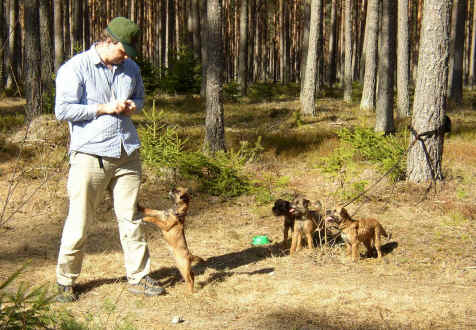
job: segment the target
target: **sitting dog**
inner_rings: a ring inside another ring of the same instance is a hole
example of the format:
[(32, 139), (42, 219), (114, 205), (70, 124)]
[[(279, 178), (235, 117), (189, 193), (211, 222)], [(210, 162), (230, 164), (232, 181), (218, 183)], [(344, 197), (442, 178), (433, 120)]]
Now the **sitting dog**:
[(324, 223), (323, 218), (320, 212), (322, 208), (320, 201), (316, 202), (317, 209), (311, 210), (311, 201), (305, 198), (297, 197), (291, 204), (295, 218), (290, 254), (300, 250), (301, 248), (302, 239), (305, 235), (307, 241), (307, 245), (309, 249), (315, 248), (314, 247), (312, 235), (317, 230), (321, 231), (324, 230)]
[(192, 255), (189, 251), (184, 232), (184, 224), (188, 209), (190, 200), (188, 189), (180, 187), (171, 191), (168, 195), (175, 201), (175, 207), (167, 210), (155, 210), (138, 206), (139, 211), (143, 213), (143, 221), (156, 224), (161, 229), (164, 238), (174, 255), (177, 267), (188, 286), (191, 293), (194, 293), (194, 275), (191, 269), (192, 262), (199, 262), (204, 260), (199, 257)]
[(272, 208), (272, 213), (276, 216), (283, 216), (283, 227), (284, 225), (283, 234), (283, 241), (282, 243), (283, 247), (286, 247), (288, 239), (288, 233), (290, 229), (293, 234), (295, 219), (294, 210), (292, 207), (290, 202), (282, 199), (277, 199), (274, 204)]
[(335, 210), (329, 211), (325, 221), (331, 226), (336, 226), (341, 232), (341, 238), (345, 241), (347, 248), (347, 254), (352, 256), (352, 261), (357, 263), (359, 254), (358, 249), (361, 242), (364, 244), (367, 250), (367, 256), (372, 256), (372, 242), (377, 250), (378, 259), (382, 257), (380, 236), (382, 235), (387, 238), (389, 237), (380, 223), (374, 219), (362, 219), (356, 220), (352, 219), (345, 208), (341, 207), (337, 207)]

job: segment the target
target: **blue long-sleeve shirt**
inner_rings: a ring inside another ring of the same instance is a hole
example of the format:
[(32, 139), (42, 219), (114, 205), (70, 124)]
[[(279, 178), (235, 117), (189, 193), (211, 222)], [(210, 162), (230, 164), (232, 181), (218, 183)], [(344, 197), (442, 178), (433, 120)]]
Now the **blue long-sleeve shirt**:
[(128, 58), (118, 65), (113, 65), (112, 71), (101, 61), (94, 44), (89, 50), (74, 56), (59, 68), (56, 79), (56, 89), (55, 114), (57, 119), (67, 121), (69, 125), (71, 138), (69, 150), (107, 157), (120, 158), (122, 145), (128, 155), (141, 146), (135, 126), (129, 116), (123, 115), (96, 115), (98, 104), (106, 104), (115, 100), (125, 100), (129, 99), (135, 102), (138, 112), (142, 109), (144, 102), (144, 89), (139, 67), (134, 61)]

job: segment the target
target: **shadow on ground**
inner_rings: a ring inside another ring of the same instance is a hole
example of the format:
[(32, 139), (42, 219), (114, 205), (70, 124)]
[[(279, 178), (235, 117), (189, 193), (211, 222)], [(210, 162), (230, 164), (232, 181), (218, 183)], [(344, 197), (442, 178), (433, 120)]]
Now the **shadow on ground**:
[[(193, 267), (193, 274), (198, 275), (202, 274), (209, 268), (216, 270), (217, 272), (212, 273), (209, 277), (203, 281), (195, 283), (202, 288), (211, 283), (224, 280), (235, 275), (254, 275), (265, 274), (273, 272), (275, 268), (268, 268), (247, 272), (238, 271), (234, 272), (230, 270), (246, 265), (255, 263), (266, 258), (285, 255), (277, 243), (266, 247), (252, 247), (238, 252), (234, 252), (218, 256), (211, 257), (204, 261), (197, 264)], [(174, 266), (172, 267), (163, 267), (152, 273), (152, 276), (160, 281), (163, 286), (172, 287), (178, 282), (183, 280), (177, 268)]]

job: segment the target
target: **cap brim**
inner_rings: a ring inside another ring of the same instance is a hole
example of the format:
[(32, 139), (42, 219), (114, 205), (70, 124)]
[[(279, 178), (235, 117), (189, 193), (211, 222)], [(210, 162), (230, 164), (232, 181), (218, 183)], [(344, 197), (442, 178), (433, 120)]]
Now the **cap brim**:
[(137, 57), (137, 52), (135, 48), (130, 45), (123, 42), (120, 43), (123, 45), (123, 46), (126, 53), (129, 57), (133, 58)]

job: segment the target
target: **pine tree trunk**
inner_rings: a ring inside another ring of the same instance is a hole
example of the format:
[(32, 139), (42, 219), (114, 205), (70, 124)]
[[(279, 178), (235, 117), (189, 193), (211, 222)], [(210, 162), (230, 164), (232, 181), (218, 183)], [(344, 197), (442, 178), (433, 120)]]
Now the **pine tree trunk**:
[(243, 96), (247, 95), (247, 87), (248, 67), (247, 63), (248, 51), (248, 0), (241, 0), (240, 15), (240, 30), (239, 65), (239, 82), (241, 94)]
[(207, 0), (207, 20), (208, 24), (207, 53), (209, 61), (207, 67), (206, 96), (206, 117), (205, 152), (213, 154), (219, 151), (226, 151), (225, 144), (224, 117), (222, 88), (223, 80), (224, 60), (222, 50), (223, 50), (222, 31), (222, 5), (221, 0)]
[(410, 115), (409, 84), (409, 76), (410, 72), (409, 67), (409, 35), (408, 4), (408, 0), (398, 0), (398, 26), (397, 30), (398, 35), (397, 64), (397, 115), (401, 118), (406, 117)]
[(360, 109), (364, 111), (375, 111), (377, 71), (377, 60), (378, 38), (379, 14), (379, 0), (369, 0), (367, 8), (366, 27), (366, 40), (365, 44), (366, 48), (365, 53), (365, 70), (362, 94), (360, 106)]
[(472, 26), (472, 35), (470, 63), (469, 76), (469, 82), (473, 90), (476, 85), (476, 1), (474, 1), (473, 13)]
[(208, 33), (207, 10), (207, 0), (201, 0), (201, 26), (200, 30), (201, 40), (201, 55), (202, 73), (201, 88), (200, 93), (201, 97), (206, 97), (207, 83), (207, 75), (208, 55), (207, 57), (208, 49), (207, 43)]
[(303, 102), (302, 97), (304, 94), (304, 86), (306, 71), (307, 58), (308, 54), (309, 44), (309, 36), (311, 16), (311, 0), (305, 0), (303, 3), (303, 9), (302, 14), (303, 20), (302, 35), (302, 39), (301, 54), (302, 52), (300, 68), (301, 72), (301, 103)]
[(53, 31), (52, 26), (52, 10), (50, 0), (39, 0), (39, 11), (41, 43), (41, 70), (42, 92), (50, 91), (53, 85), (54, 60), (53, 51), (53, 40), (52, 35)]
[(450, 41), (451, 39), (450, 50), (449, 66), (448, 89), (448, 97), (457, 104), (462, 103), (463, 81), (463, 62), (464, 48), (465, 32), (466, 6), (467, 0), (454, 0), (452, 12), (451, 32)]
[[(412, 126), (419, 135), (442, 127), (447, 106), (448, 61), (449, 57), (449, 28), (451, 0), (424, 0), (422, 29), (419, 52), (417, 82), (413, 110)], [(424, 182), (433, 179), (442, 180), (442, 159), (444, 138), (443, 134), (436, 134), (423, 137), (412, 146), (408, 153), (407, 164), (407, 180), (413, 182)], [(413, 143), (415, 138), (412, 134), (410, 142)]]
[(395, 56), (396, 58), (395, 39), (396, 29), (395, 5), (395, 1), (382, 1), (382, 15), (381, 34), (379, 39), (377, 72), (378, 80), (376, 106), (376, 120), (375, 131), (379, 132), (390, 133), (395, 132), (393, 115), (394, 95)]
[(15, 80), (18, 79), (17, 72), (18, 74), (16, 58), (19, 58), (17, 44), (15, 41), (18, 37), (17, 35), (18, 31), (17, 27), (18, 23), (18, 0), (10, 0), (8, 10), (9, 17), (8, 28), (8, 55), (6, 58), (6, 63), (5, 63), (7, 75), (6, 85), (6, 89), (10, 89), (14, 88)]
[(89, 49), (90, 47), (90, 40), (91, 38), (90, 33), (91, 33), (90, 29), (91, 21), (90, 23), (89, 6), (88, 1), (83, 1), (83, 7), (82, 11), (83, 15), (82, 20), (82, 28), (83, 26), (82, 33), (83, 45), (83, 49)]
[(352, 6), (353, 0), (345, 0), (345, 18), (344, 37), (345, 53), (344, 76), (344, 102), (348, 103), (352, 103), (352, 76), (353, 78), (352, 62)]
[(302, 114), (316, 116), (317, 113), (315, 105), (315, 85), (317, 65), (317, 54), (318, 40), (318, 22), (320, 14), (320, 2), (323, 0), (312, 0), (311, 5), (310, 28), (309, 37), (309, 41), (306, 67), (305, 80), (303, 86), (303, 95), (301, 96), (302, 110)]
[(201, 54), (200, 26), (199, 21), (200, 23), (200, 18), (199, 11), (200, 13), (199, 4), (199, 0), (192, 0), (191, 7), (191, 19), (193, 42), (193, 47), (194, 57), (198, 60), (200, 60)]
[[(0, 1), (0, 40), (6, 40), (7, 38), (7, 28), (6, 21), (7, 23), (6, 16), (5, 5), (4, 1)], [(5, 66), (4, 63), (5, 47), (2, 45), (0, 48), (0, 93), (3, 92), (4, 88)]]
[(337, 16), (336, 12), (337, 12), (336, 4), (337, 0), (332, 0), (331, 7), (330, 27), (329, 36), (329, 64), (327, 81), (331, 87), (336, 81), (336, 75), (337, 69), (336, 65), (337, 47)]
[(63, 25), (64, 25), (63, 29), (65, 53), (65, 57), (69, 57), (72, 55), (71, 52), (71, 44), (70, 23), (70, 0), (65, 0), (63, 3)]
[(25, 39), (25, 96), (27, 104), (26, 111), (27, 119), (30, 120), (41, 113), (41, 80), (40, 67), (41, 65), (39, 19), (39, 5), (38, 0), (31, 0), (24, 3), (24, 17)]
[(316, 91), (319, 91), (322, 87), (324, 83), (324, 51), (323, 53), (324, 46), (323, 37), (324, 39), (323, 32), (323, 0), (319, 0), (318, 5), (318, 18), (317, 44), (318, 44), (316, 57), (317, 55), (316, 82)]

